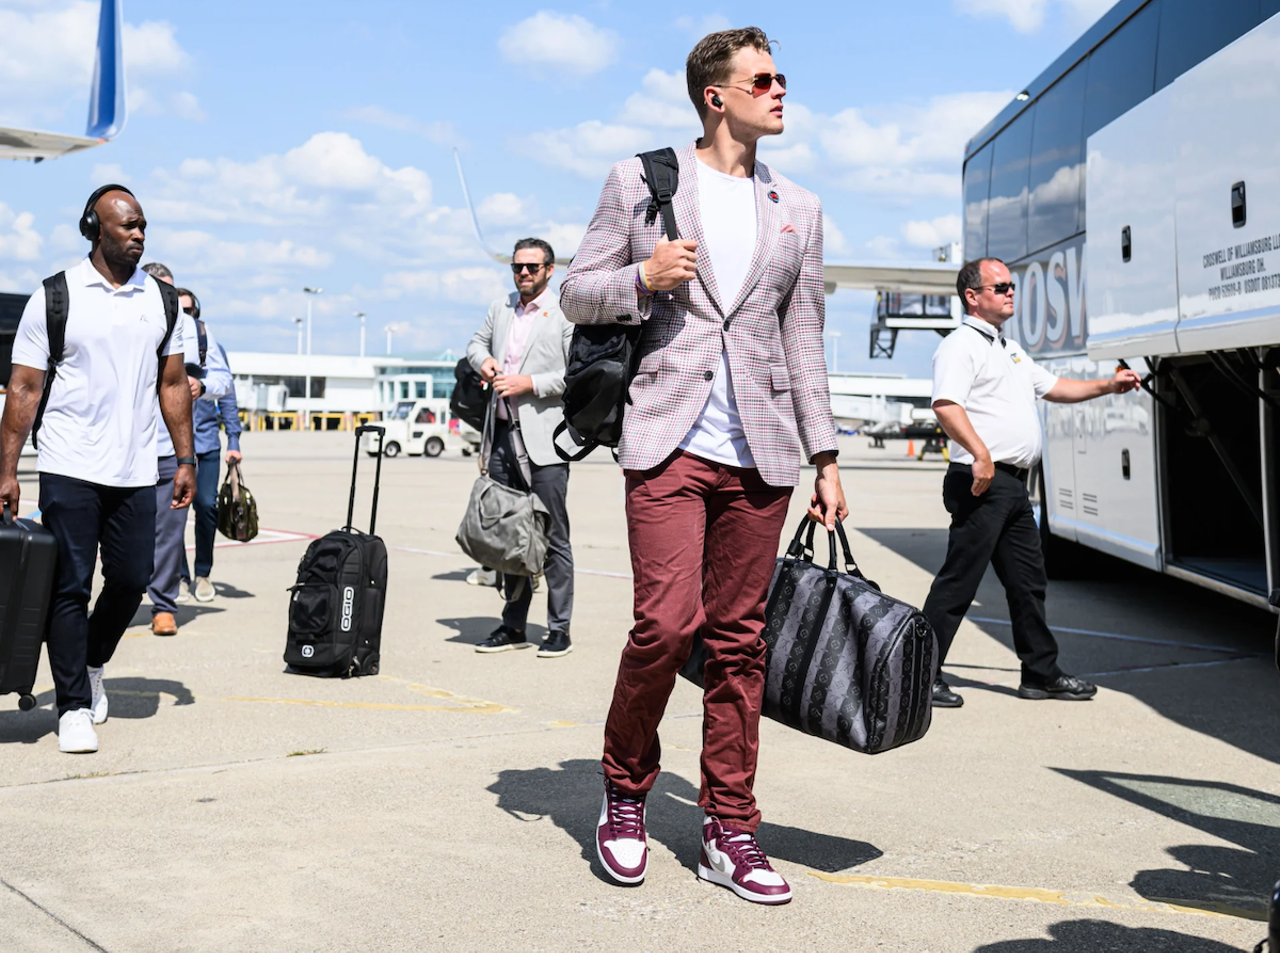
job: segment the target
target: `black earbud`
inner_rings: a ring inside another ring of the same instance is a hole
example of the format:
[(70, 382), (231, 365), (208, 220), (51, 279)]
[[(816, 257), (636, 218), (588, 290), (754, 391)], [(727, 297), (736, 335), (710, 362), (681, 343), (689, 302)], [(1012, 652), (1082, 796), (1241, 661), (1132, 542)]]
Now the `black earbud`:
[(718, 94), (713, 94), (711, 100), (711, 104), (716, 107), (719, 108), (723, 106), (723, 103), (721, 99)]
[(112, 183), (100, 187), (93, 192), (87, 201), (79, 223), (79, 230), (83, 237), (92, 242), (100, 238), (100, 222), (95, 209), (96, 202), (105, 194), (112, 191), (121, 191), (131, 196), (135, 195), (126, 186)]

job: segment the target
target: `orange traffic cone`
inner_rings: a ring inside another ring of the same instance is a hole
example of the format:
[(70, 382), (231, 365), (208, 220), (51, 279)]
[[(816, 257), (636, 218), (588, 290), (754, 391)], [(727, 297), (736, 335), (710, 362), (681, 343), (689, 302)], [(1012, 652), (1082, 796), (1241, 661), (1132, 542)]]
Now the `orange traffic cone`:
[(915, 457), (915, 452), (914, 443), (913, 439), (909, 439), (907, 449), (907, 457)]

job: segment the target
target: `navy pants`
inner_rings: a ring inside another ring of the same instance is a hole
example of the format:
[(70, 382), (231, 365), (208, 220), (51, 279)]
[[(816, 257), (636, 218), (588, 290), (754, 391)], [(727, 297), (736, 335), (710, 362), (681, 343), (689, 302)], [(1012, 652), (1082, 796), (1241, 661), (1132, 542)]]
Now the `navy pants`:
[(153, 542), (154, 551), (153, 572), (147, 591), (152, 603), (152, 615), (162, 612), (174, 613), (180, 585), (180, 576), (185, 556), (185, 532), (188, 508), (172, 509), (174, 481), (177, 469), (176, 455), (158, 458), (159, 480), (154, 490), (156, 505)]
[[(219, 486), (221, 450), (216, 449), (198, 455), (196, 489), (193, 503), (195, 515), (195, 576), (209, 578), (213, 564), (213, 552), (217, 526), (217, 498)], [(181, 576), (184, 583), (189, 583), (192, 578), (184, 548)]]
[[(108, 662), (142, 600), (153, 570), (156, 495), (154, 487), (124, 488), (108, 487), (58, 475), (40, 474), (40, 502), (43, 525), (55, 536), (58, 548), (57, 575), (49, 614), (47, 651), (57, 696), (58, 714), (91, 706), (91, 692), (87, 676), (87, 666), (99, 667)], [(90, 616), (88, 609), (99, 548), (102, 562), (103, 587)]]

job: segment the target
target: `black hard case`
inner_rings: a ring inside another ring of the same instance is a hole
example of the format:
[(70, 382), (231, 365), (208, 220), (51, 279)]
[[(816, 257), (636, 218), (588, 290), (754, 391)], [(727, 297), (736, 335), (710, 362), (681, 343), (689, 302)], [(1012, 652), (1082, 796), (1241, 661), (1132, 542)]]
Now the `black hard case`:
[(29, 711), (36, 703), (33, 692), (55, 576), (57, 552), (56, 541), (50, 532), (31, 520), (13, 518), (6, 505), (0, 515), (0, 694), (20, 692), (19, 707)]
[[(380, 662), (380, 645), (387, 581), (387, 551), (384, 542), (373, 533), (376, 521), (384, 428), (368, 425), (357, 428), (355, 457), (346, 526), (311, 542), (299, 564), (296, 584), (291, 589), (285, 661), (291, 672), (326, 677), (347, 677), (378, 674)], [(352, 527), (360, 437), (366, 431), (380, 434), (369, 533), (363, 533)]]

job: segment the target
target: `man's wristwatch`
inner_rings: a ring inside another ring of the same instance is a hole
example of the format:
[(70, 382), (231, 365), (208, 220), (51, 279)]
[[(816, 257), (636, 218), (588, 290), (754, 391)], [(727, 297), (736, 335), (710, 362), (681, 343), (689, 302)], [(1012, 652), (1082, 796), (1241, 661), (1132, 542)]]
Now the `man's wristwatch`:
[(177, 466), (189, 465), (193, 467), (197, 465), (197, 458), (193, 456), (187, 457), (179, 457), (176, 462)]

